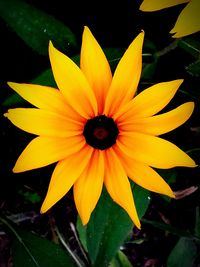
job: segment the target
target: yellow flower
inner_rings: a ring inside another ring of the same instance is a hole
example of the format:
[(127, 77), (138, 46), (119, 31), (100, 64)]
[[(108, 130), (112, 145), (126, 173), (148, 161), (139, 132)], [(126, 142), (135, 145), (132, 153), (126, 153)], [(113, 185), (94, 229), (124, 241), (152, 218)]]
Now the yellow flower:
[(140, 6), (140, 10), (145, 11), (155, 11), (173, 6), (189, 2), (183, 9), (178, 18), (173, 29), (169, 32), (173, 34), (175, 34), (171, 37), (178, 38), (192, 34), (196, 32), (200, 31), (200, 21), (199, 17), (200, 7), (200, 1), (198, 0), (144, 0)]
[(187, 154), (173, 144), (157, 136), (170, 131), (181, 125), (189, 118), (193, 111), (194, 103), (190, 102), (181, 105), (173, 110), (163, 114), (154, 115), (165, 107), (173, 97), (181, 84), (183, 80), (175, 80), (154, 85), (135, 96), (141, 74), (142, 62), (142, 51), (144, 32), (140, 33), (133, 41), (125, 52), (112, 76), (109, 64), (101, 48), (89, 29), (85, 26), (82, 40), (80, 68), (68, 57), (56, 49), (50, 41), (49, 53), (53, 74), (59, 90), (44, 86), (29, 84), (21, 84), (9, 82), (9, 86), (37, 108), (17, 108), (9, 110), (5, 115), (13, 124), (23, 130), (39, 136), (30, 142), (18, 159), (13, 171), (17, 173), (41, 167), (58, 162), (53, 172), (46, 197), (41, 208), (42, 213), (46, 212), (68, 192), (73, 185), (75, 203), (83, 224), (87, 224), (101, 194), (103, 183), (112, 199), (124, 209), (138, 228), (140, 228), (140, 223), (137, 213), (128, 177), (136, 183), (149, 190), (169, 196), (174, 197), (173, 192), (165, 181), (153, 168), (171, 168), (177, 166), (195, 167), (195, 163)]

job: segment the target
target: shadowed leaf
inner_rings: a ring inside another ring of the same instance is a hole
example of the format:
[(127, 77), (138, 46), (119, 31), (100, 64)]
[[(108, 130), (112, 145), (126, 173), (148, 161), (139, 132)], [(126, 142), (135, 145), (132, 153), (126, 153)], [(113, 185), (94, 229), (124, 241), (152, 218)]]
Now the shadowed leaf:
[(109, 267), (132, 267), (132, 265), (127, 257), (123, 252), (119, 250), (116, 255), (115, 257), (110, 264)]
[[(102, 267), (107, 266), (116, 254), (120, 247), (131, 232), (134, 225), (125, 211), (119, 206), (113, 202), (113, 201), (104, 189), (100, 199), (97, 205), (86, 228), (86, 240), (88, 253), (93, 266), (98, 267)], [(134, 184), (133, 187), (133, 192), (137, 210), (140, 218), (144, 215), (147, 209), (150, 202), (149, 192), (138, 186)], [(85, 239), (85, 235), (82, 235), (83, 232), (81, 232), (81, 236)], [(80, 232), (80, 226), (78, 231)]]
[(0, 222), (3, 223), (6, 229), (10, 235), (12, 239), (12, 246), (11, 244), (13, 263), (13, 267), (20, 267), (24, 266), (33, 267), (67, 267), (65, 266), (71, 267), (75, 267), (77, 266), (74, 262), (70, 255), (58, 245), (46, 239), (39, 236), (26, 231), (22, 230), (15, 226), (7, 220), (3, 218), (0, 218)]
[(195, 244), (191, 239), (185, 238), (180, 238), (179, 240), (171, 252), (168, 258), (167, 263), (167, 267), (192, 267), (198, 252), (197, 253), (197, 248)]
[(22, 1), (18, 0), (1, 0), (0, 7), (0, 17), (4, 19), (5, 21), (27, 45), (37, 52), (42, 55), (48, 55), (48, 44), (50, 39), (57, 48), (68, 52), (73, 49), (77, 47), (76, 39), (74, 35), (69, 28), (64, 25), (61, 21), (59, 21), (52, 16)]

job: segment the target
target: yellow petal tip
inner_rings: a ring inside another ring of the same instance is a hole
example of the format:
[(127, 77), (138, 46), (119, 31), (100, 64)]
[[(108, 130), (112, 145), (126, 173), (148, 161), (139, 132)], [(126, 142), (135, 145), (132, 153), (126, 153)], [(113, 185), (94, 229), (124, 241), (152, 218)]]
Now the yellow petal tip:
[(8, 81), (7, 84), (7, 85), (20, 95), (20, 89), (24, 87), (22, 86), (25, 84), (13, 82)]
[(17, 163), (21, 161), (17, 161), (15, 165), (12, 170), (13, 173), (19, 173), (27, 171), (26, 169), (22, 168), (23, 167), (19, 165), (22, 165)]
[(90, 33), (89, 27), (85, 25), (84, 27), (84, 31), (89, 31)]
[(145, 34), (145, 32), (142, 28), (140, 32), (138, 35), (138, 36), (141, 40), (143, 42)]
[(51, 50), (52, 52), (52, 48), (53, 50), (54, 48), (52, 41), (50, 39), (49, 44), (49, 54)]
[(18, 83), (8, 81), (7, 83), (10, 88), (11, 86), (11, 88), (17, 84)]
[(87, 222), (83, 222), (82, 220), (82, 225), (85, 226), (87, 225), (88, 221)]
[(5, 113), (2, 115), (10, 120), (10, 116), (12, 112), (13, 109), (8, 109), (6, 113)]
[(43, 214), (47, 212), (50, 208), (51, 207), (45, 207), (44, 203), (43, 203), (40, 209), (40, 213)]
[(81, 219), (82, 225), (84, 226), (88, 224), (90, 217), (86, 216), (88, 217), (84, 217), (82, 214), (82, 217), (79, 213), (79, 215)]
[(141, 28), (141, 32), (144, 36), (145, 32), (143, 29), (142, 30)]
[(18, 160), (12, 170), (13, 173), (18, 173), (26, 171), (27, 170), (22, 169), (19, 165), (18, 162), (21, 162)]
[(190, 167), (199, 167), (200, 165), (199, 165), (194, 162)]
[(4, 113), (3, 116), (7, 118), (8, 118), (8, 112), (6, 113)]
[(45, 212), (41, 207), (40, 212), (42, 214), (46, 213)]
[(131, 218), (134, 225), (140, 230), (141, 230), (141, 225), (140, 220), (137, 214), (131, 214), (133, 215), (129, 214), (130, 218)]
[(134, 223), (136, 227), (140, 230), (141, 230), (141, 223), (139, 222), (135, 223), (137, 222)]
[(174, 199), (176, 198), (176, 196), (174, 192), (172, 191), (168, 196)]
[(93, 35), (92, 34), (90, 30), (87, 26), (84, 26), (83, 36), (87, 37), (85, 38), (89, 38)]
[(17, 169), (14, 167), (12, 170), (13, 173), (18, 173)]
[(178, 79), (176, 80), (179, 85), (180, 86), (184, 81), (184, 79)]

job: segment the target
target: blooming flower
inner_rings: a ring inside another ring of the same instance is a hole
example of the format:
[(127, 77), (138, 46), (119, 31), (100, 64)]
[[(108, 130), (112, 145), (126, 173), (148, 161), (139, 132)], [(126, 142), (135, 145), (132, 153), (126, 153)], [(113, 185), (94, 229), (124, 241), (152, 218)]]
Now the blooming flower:
[(195, 163), (187, 154), (173, 144), (157, 136), (170, 131), (184, 123), (192, 114), (194, 106), (193, 101), (183, 104), (171, 111), (162, 114), (154, 115), (165, 107), (173, 97), (181, 84), (183, 80), (175, 80), (156, 84), (152, 86), (135, 96), (141, 74), (142, 62), (142, 51), (144, 32), (139, 33), (125, 52), (118, 65), (113, 76), (108, 62), (101, 48), (89, 29), (84, 27), (81, 51), (80, 68), (68, 57), (56, 49), (50, 41), (49, 48), (49, 53), (53, 74), (59, 90), (45, 86), (8, 82), (9, 86), (37, 108), (20, 108), (10, 109), (5, 115), (13, 124), (23, 130), (38, 136), (29, 143), (16, 162), (13, 171), (17, 173), (41, 167), (58, 162), (53, 172), (46, 197), (40, 211), (44, 213), (63, 197), (73, 185), (74, 200), (83, 224), (87, 224), (101, 194), (103, 183), (112, 199), (125, 210), (138, 228), (140, 228), (140, 223), (137, 213), (128, 177), (136, 183), (147, 189), (170, 197), (174, 197), (172, 190), (160, 175), (153, 168), (171, 168), (177, 166), (195, 167)]
[(192, 34), (198, 31), (200, 31), (200, 22), (199, 17), (200, 5), (200, 1), (198, 0), (144, 0), (140, 6), (140, 10), (145, 11), (154, 11), (166, 8), (184, 3), (188, 3), (183, 9), (178, 18), (173, 29), (169, 32), (173, 34), (175, 34), (171, 37), (178, 38)]

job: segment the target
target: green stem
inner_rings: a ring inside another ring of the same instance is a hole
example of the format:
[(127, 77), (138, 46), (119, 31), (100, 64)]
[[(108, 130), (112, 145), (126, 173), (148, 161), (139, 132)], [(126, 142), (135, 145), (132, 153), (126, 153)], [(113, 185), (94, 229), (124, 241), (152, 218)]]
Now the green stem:
[(85, 266), (81, 260), (77, 257), (78, 256), (74, 254), (68, 245), (65, 241), (65, 240), (62, 235), (59, 231), (57, 227), (55, 227), (55, 231), (57, 234), (60, 241), (65, 248), (71, 256), (76, 263), (78, 267), (85, 267)]
[(194, 149), (187, 150), (186, 153), (189, 154), (195, 152), (200, 151), (200, 148), (192, 148)]
[(77, 242), (82, 254), (85, 259), (87, 263), (89, 263), (88, 258), (86, 254), (84, 248), (83, 250), (83, 246), (82, 246), (77, 234), (75, 226), (71, 223), (70, 224), (71, 228), (74, 234), (74, 236)]
[(178, 44), (178, 39), (177, 39), (174, 41), (166, 47), (163, 49), (155, 53), (156, 58), (157, 57), (160, 57), (165, 55), (176, 48), (177, 48)]

